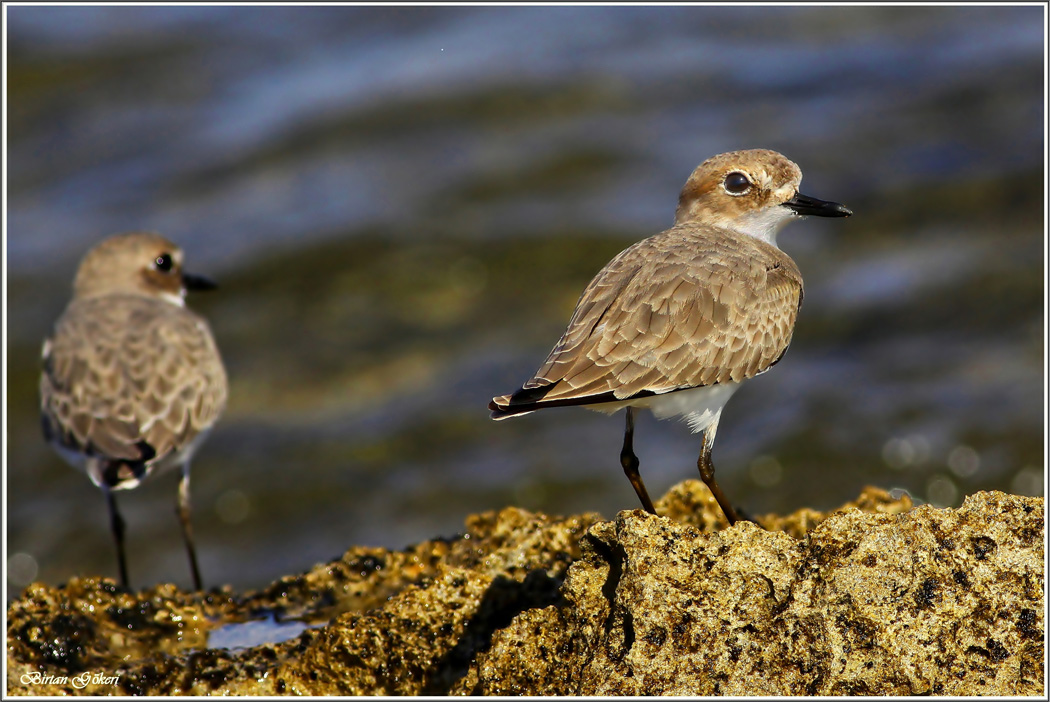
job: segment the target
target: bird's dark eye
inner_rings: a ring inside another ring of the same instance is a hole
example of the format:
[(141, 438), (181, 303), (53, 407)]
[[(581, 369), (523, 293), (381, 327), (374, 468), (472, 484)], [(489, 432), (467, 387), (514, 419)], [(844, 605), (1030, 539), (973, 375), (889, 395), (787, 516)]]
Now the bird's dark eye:
[(173, 265), (173, 261), (171, 255), (167, 253), (163, 253), (156, 258), (154, 262), (154, 267), (161, 272), (170, 272)]
[(724, 183), (724, 187), (727, 192), (732, 195), (741, 195), (747, 192), (751, 187), (751, 182), (745, 174), (738, 172), (732, 172), (725, 177)]

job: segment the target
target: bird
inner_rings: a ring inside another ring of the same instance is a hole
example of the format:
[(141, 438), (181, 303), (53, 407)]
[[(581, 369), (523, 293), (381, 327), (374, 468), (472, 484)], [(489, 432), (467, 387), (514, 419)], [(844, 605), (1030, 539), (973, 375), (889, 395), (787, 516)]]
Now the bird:
[(104, 238), (83, 256), (74, 278), (72, 298), (43, 343), (40, 402), (44, 438), (70, 465), (85, 472), (106, 497), (122, 586), (129, 589), (125, 543), (125, 523), (118, 509), (115, 492), (134, 488), (151, 475), (175, 468), (181, 469), (176, 505), (195, 589), (203, 590), (190, 519), (190, 460), (226, 407), (228, 389), (226, 371), (208, 322), (185, 306), (186, 290), (211, 290), (217, 286), (211, 279), (183, 272), (183, 252), (176, 244), (154, 232), (132, 232)]
[(635, 411), (648, 408), (658, 419), (682, 418), (701, 439), (697, 469), (731, 526), (742, 518), (717, 484), (711, 455), (722, 409), (743, 382), (766, 372), (781, 360), (790, 343), (803, 297), (803, 279), (795, 262), (777, 246), (777, 233), (790, 221), (808, 216), (849, 217), (853, 211), (841, 204), (800, 194), (801, 169), (784, 155), (766, 148), (723, 152), (704, 161), (692, 172), (681, 190), (672, 227), (636, 243), (619, 253), (597, 273), (580, 296), (567, 328), (536, 373), (513, 393), (495, 397), (489, 404), (492, 419), (502, 420), (553, 407), (576, 406), (611, 414), (626, 408), (626, 425), (619, 462), (647, 513), (657, 514), (639, 471), (640, 462), (633, 449)]

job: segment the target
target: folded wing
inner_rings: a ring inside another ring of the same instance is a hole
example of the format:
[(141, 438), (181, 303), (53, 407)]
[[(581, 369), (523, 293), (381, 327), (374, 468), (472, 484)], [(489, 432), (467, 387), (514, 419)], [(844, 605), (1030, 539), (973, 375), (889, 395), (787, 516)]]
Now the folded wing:
[(780, 359), (789, 344), (802, 297), (801, 275), (792, 260), (773, 246), (756, 239), (731, 237), (717, 229), (685, 225), (640, 242), (615, 257), (592, 281), (582, 295), (566, 331), (532, 379), (515, 394), (494, 398), (490, 406), (496, 418), (531, 411), (547, 406), (609, 402), (750, 378), (768, 369)]

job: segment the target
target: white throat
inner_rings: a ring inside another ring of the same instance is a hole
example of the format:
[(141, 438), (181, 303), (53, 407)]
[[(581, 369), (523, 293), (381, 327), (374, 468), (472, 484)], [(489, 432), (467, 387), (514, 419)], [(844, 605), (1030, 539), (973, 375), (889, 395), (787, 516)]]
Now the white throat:
[(797, 216), (793, 211), (782, 205), (769, 206), (744, 216), (740, 217), (733, 223), (732, 228), (739, 232), (761, 240), (778, 248), (776, 237), (782, 227)]
[(185, 291), (184, 289), (178, 294), (172, 293), (167, 291), (158, 293), (159, 298), (174, 305), (181, 307), (185, 307)]

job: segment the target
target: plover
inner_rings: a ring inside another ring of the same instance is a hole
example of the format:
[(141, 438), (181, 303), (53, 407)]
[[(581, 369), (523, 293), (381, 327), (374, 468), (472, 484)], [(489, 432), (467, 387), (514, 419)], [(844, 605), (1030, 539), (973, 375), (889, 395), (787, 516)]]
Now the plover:
[(195, 587), (202, 590), (190, 520), (190, 459), (224, 409), (227, 396), (227, 381), (224, 366), (207, 322), (184, 305), (185, 291), (215, 288), (211, 280), (182, 272), (183, 253), (175, 244), (154, 233), (129, 233), (108, 238), (89, 251), (78, 266), (72, 298), (43, 347), (43, 370), (40, 387), (43, 429), (47, 441), (72, 465), (84, 471), (106, 496), (122, 584), (128, 587), (124, 539), (125, 526), (116, 504), (114, 491), (136, 488), (147, 476), (175, 467), (182, 468), (176, 511), (180, 520)]
[(711, 454), (721, 410), (741, 383), (770, 369), (781, 359), (789, 344), (803, 296), (802, 277), (794, 261), (777, 247), (776, 236), (783, 224), (802, 216), (849, 217), (852, 213), (846, 206), (801, 195), (798, 190), (802, 175), (798, 166), (777, 152), (757, 149), (725, 153), (708, 159), (695, 169), (681, 191), (673, 227), (628, 247), (608, 263), (583, 291), (568, 327), (538, 371), (515, 393), (492, 398), (492, 419), (500, 420), (546, 408), (575, 405), (611, 414), (626, 407), (626, 426), (620, 463), (646, 511), (656, 513), (640, 475), (633, 447), (634, 410), (648, 407), (659, 419), (682, 417), (702, 439), (697, 468), (731, 525), (740, 518), (715, 481)]

